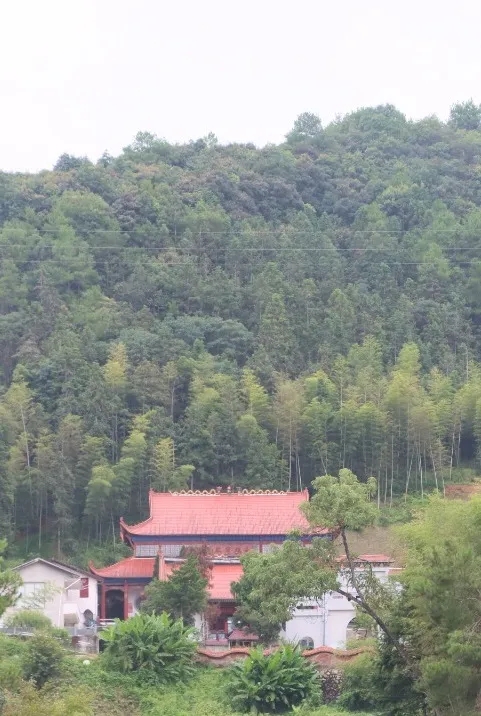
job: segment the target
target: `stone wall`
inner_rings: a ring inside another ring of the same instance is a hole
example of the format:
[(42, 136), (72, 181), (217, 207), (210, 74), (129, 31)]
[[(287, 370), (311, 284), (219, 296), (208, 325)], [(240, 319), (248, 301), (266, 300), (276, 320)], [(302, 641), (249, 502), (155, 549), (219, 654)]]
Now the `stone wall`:
[[(365, 653), (369, 649), (363, 648), (348, 650), (337, 650), (330, 647), (322, 646), (315, 649), (304, 651), (303, 656), (319, 669), (325, 669), (334, 667), (350, 661), (362, 653)], [(228, 666), (234, 662), (247, 657), (250, 649), (241, 647), (223, 651), (213, 651), (203, 648), (199, 648), (197, 652), (197, 658), (201, 663), (208, 664), (218, 667), (223, 667)], [(273, 649), (267, 649), (263, 652), (266, 654), (272, 653)]]

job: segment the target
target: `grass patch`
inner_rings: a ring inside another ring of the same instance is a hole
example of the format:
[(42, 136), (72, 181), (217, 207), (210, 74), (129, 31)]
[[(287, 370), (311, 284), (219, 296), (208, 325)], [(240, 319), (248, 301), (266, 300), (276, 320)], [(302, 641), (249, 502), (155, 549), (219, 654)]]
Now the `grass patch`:
[[(8, 698), (7, 716), (86, 716), (172, 716), (240, 716), (230, 708), (226, 692), (227, 670), (199, 666), (194, 677), (189, 682), (166, 686), (139, 686), (134, 677), (105, 670), (101, 658), (87, 659), (91, 662), (87, 666), (82, 659), (67, 656), (60, 679), (48, 684), (40, 692), (24, 682), (19, 690), (15, 689)], [(305, 703), (292, 712), (301, 716), (348, 716), (348, 713), (334, 706), (311, 706)], [(352, 711), (350, 716), (356, 716)]]
[[(140, 699), (140, 708), (141, 716), (206, 716), (238, 716), (238, 712), (232, 711), (228, 704), (228, 700), (225, 692), (226, 686), (226, 670), (212, 667), (204, 667), (199, 669), (198, 674), (186, 686), (167, 687), (161, 690), (155, 689), (143, 690)], [(347, 712), (332, 706), (324, 706), (310, 707), (306, 703), (291, 713), (307, 716), (347, 716)], [(365, 712), (363, 716), (370, 716)], [(357, 716), (351, 712), (351, 716)]]

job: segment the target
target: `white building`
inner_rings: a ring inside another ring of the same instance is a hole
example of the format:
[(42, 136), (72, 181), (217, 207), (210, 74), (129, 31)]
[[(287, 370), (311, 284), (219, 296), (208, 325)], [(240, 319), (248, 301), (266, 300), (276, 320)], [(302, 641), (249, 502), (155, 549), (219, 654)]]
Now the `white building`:
[(3, 614), (2, 623), (8, 622), (8, 616), (25, 608), (35, 595), (46, 597), (37, 608), (50, 619), (54, 627), (82, 627), (96, 619), (98, 610), (98, 580), (95, 576), (77, 568), (54, 561), (41, 558), (35, 558), (14, 568), (20, 575), (23, 583), (19, 590), (20, 594), (17, 603)]
[[(341, 649), (346, 647), (346, 641), (349, 637), (348, 629), (350, 622), (356, 617), (356, 608), (353, 602), (336, 592), (330, 592), (320, 601), (306, 600), (300, 601), (291, 619), (286, 624), (281, 637), (293, 643), (300, 643), (309, 648), (324, 646)], [(391, 559), (385, 555), (362, 555), (356, 562), (357, 566), (356, 571), (360, 572), (367, 568), (371, 569), (374, 576), (382, 582), (386, 581), (389, 575)], [(344, 586), (346, 591), (353, 591), (348, 589), (346, 582)]]

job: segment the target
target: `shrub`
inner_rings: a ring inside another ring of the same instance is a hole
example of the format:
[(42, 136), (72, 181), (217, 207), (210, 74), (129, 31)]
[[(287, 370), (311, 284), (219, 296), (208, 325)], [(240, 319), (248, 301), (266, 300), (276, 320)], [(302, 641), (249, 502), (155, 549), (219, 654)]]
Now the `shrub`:
[(243, 662), (234, 665), (230, 670), (228, 678), (228, 695), (234, 709), (245, 712), (262, 713), (260, 712), (277, 713), (288, 711), (308, 698), (319, 685), (319, 678), (317, 672), (304, 658), (297, 648), (287, 645), (266, 656), (260, 649), (253, 650)]
[(71, 640), (67, 630), (62, 628), (53, 627), (51, 620), (38, 610), (33, 609), (31, 610), (22, 610), (14, 613), (5, 620), (7, 626), (12, 627), (16, 627), (22, 630), (35, 632), (40, 631), (47, 633), (61, 641), (65, 646), (69, 645)]
[(20, 610), (12, 614), (5, 619), (5, 622), (8, 627), (17, 627), (26, 630), (47, 630), (53, 627), (49, 618), (37, 610)]
[(38, 691), (30, 684), (23, 683), (21, 688), (17, 694), (6, 694), (4, 711), (0, 713), (4, 716), (93, 716), (92, 701), (92, 695), (86, 691), (77, 689), (64, 692), (60, 698), (49, 691)]
[(54, 637), (66, 647), (70, 647), (72, 643), (72, 639), (68, 632), (68, 630), (64, 628), (51, 627), (47, 633)]
[(6, 689), (13, 691), (17, 690), (20, 686), (22, 682), (22, 664), (20, 658), (14, 656), (6, 660), (0, 660), (0, 691)]
[(194, 673), (193, 661), (196, 648), (196, 643), (193, 637), (194, 629), (184, 626), (183, 620), (173, 620), (165, 613), (159, 616), (140, 614), (126, 621), (118, 622), (111, 628), (102, 633), (102, 638), (107, 644), (104, 654), (104, 659), (107, 665), (124, 673), (134, 672), (137, 678), (143, 681), (165, 683), (186, 679)]
[(370, 654), (362, 654), (345, 666), (343, 672), (341, 693), (338, 700), (339, 705), (351, 711), (375, 709), (379, 704), (378, 671), (377, 660)]
[(20, 655), (25, 652), (26, 648), (26, 641), (18, 637), (14, 637), (0, 634), (0, 660), (7, 659), (11, 657)]
[(38, 632), (28, 639), (26, 650), (23, 661), (23, 669), (25, 678), (34, 682), (37, 688), (41, 688), (47, 681), (58, 676), (61, 671), (65, 655), (65, 651), (59, 641), (51, 635), (46, 633)]

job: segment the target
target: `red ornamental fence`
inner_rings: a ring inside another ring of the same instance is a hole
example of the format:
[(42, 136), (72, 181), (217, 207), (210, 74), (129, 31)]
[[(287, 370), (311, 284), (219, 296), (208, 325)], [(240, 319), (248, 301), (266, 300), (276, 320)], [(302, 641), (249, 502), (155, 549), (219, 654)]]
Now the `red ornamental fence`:
[[(350, 661), (369, 650), (365, 648), (361, 648), (348, 650), (338, 650), (330, 647), (322, 646), (313, 649), (304, 651), (303, 656), (319, 669), (325, 669), (337, 666)], [(199, 648), (197, 652), (197, 658), (201, 663), (208, 664), (218, 667), (225, 667), (240, 659), (247, 657), (251, 651), (247, 648), (240, 647), (224, 651), (212, 651), (207, 649)], [(264, 654), (272, 653), (273, 649), (265, 649)]]

